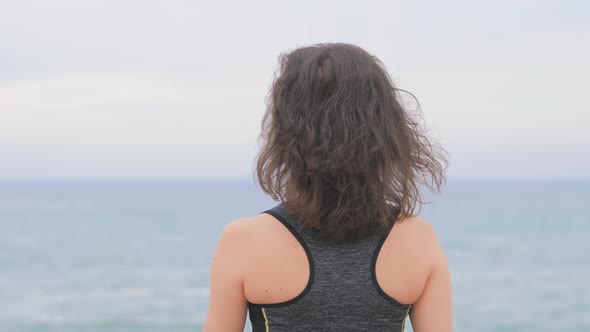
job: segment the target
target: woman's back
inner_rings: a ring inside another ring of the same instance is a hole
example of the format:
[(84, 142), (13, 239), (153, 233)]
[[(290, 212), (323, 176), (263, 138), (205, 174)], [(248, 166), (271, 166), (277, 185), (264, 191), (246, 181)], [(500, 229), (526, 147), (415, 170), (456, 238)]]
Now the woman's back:
[[(274, 208), (254, 217), (242, 219), (228, 225), (224, 233), (228, 245), (227, 252), (232, 252), (234, 263), (224, 272), (242, 276), (243, 290), (254, 332), (263, 331), (402, 331), (406, 315), (415, 313), (418, 300), (423, 296), (429, 277), (436, 270), (445, 277), (446, 262), (431, 225), (417, 216), (396, 223), (388, 234), (370, 234), (352, 242), (333, 243), (314, 231), (298, 229), (296, 219), (282, 204)], [(450, 312), (450, 297), (445, 294), (425, 294), (440, 299)], [(445, 310), (440, 310), (437, 315), (446, 316)], [(438, 322), (432, 315), (425, 313), (434, 322)], [(419, 325), (418, 318), (413, 318), (414, 325)], [(437, 293), (447, 291), (432, 289)]]
[(256, 173), (262, 190), (281, 203), (266, 213), (232, 223), (224, 230), (214, 257), (211, 272), (210, 302), (205, 331), (241, 331), (248, 309), (255, 331), (402, 331), (405, 318), (409, 314), (416, 332), (451, 330), (450, 280), (445, 257), (431, 227), (414, 212), (422, 202), (419, 188), (424, 187), (437, 191), (444, 180), (444, 158), (413, 116), (407, 112), (387, 72), (376, 58), (357, 46), (346, 44), (319, 44), (297, 49), (281, 57), (281, 69), (271, 88), (262, 130), (263, 145), (257, 160)]
[[(311, 230), (298, 230), (299, 222), (282, 204), (264, 213), (282, 223), (284, 227), (290, 230), (291, 234), (282, 234), (275, 239), (286, 244), (269, 243), (277, 252), (266, 255), (257, 248), (256, 260), (269, 261), (266, 266), (253, 269), (244, 279), (246, 297), (249, 301), (250, 318), (255, 331), (265, 331), (267, 326), (271, 331), (292, 331), (295, 327), (303, 331), (360, 331), (398, 331), (402, 330), (405, 319), (411, 308), (411, 304), (402, 304), (381, 290), (380, 286), (374, 281), (373, 264), (386, 234), (369, 234), (355, 241), (337, 242), (326, 241), (319, 233)], [(277, 268), (275, 264), (297, 264), (303, 260), (309, 261), (307, 272), (303, 266), (293, 270)], [(296, 297), (285, 297), (281, 289), (288, 289), (290, 294), (299, 292)], [(292, 249), (289, 244), (294, 241), (288, 237), (295, 238), (299, 245)], [(306, 288), (297, 287), (302, 279), (306, 285)], [(266, 245), (262, 238), (257, 247)], [(268, 279), (265, 275), (273, 276)]]

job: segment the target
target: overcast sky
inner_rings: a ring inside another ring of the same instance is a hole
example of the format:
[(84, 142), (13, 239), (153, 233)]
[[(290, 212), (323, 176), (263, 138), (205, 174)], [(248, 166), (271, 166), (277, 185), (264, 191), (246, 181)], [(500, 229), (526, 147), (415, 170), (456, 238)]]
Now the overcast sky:
[(425, 122), (451, 155), (449, 175), (459, 177), (590, 177), (590, 19), (590, 1), (265, 1), (46, 1), (0, 0), (0, 178), (110, 178), (117, 177), (214, 178), (251, 176), (265, 98), (280, 52), (318, 42), (345, 42), (358, 44), (381, 59), (400, 88), (413, 92), (421, 103)]

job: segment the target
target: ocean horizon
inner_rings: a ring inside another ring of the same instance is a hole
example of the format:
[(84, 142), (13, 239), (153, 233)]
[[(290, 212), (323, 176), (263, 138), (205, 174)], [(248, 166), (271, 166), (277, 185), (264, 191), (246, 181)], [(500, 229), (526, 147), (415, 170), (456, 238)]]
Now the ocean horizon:
[[(119, 179), (21, 180), (7, 179), (0, 182), (0, 332), (70, 332), (201, 331), (205, 319), (208, 300), (209, 265), (215, 245), (224, 226), (232, 220), (257, 214), (277, 204), (261, 192), (250, 179), (199, 180), (191, 179)], [(445, 250), (451, 271), (453, 291), (454, 331), (506, 332), (511, 331), (590, 331), (590, 240), (590, 179), (517, 179), (511, 178), (477, 179), (450, 178), (440, 195), (425, 195), (433, 202), (424, 206), (420, 216), (432, 223)]]

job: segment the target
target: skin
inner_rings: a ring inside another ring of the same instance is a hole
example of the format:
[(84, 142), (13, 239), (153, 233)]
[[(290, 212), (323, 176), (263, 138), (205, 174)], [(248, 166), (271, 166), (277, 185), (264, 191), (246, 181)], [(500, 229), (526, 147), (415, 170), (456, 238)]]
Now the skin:
[[(287, 301), (297, 296), (306, 286), (309, 275), (309, 264), (303, 248), (287, 229), (273, 217), (267, 214), (236, 220), (225, 227), (214, 255), (211, 270), (210, 298), (208, 314), (204, 332), (224, 332), (243, 331), (246, 317), (247, 301), (255, 303), (275, 303)], [(377, 260), (376, 269), (377, 280), (384, 292), (401, 303), (413, 304), (410, 318), (415, 332), (452, 332), (451, 285), (447, 261), (441, 246), (431, 225), (425, 220), (419, 217), (411, 217), (397, 222), (384, 243)]]

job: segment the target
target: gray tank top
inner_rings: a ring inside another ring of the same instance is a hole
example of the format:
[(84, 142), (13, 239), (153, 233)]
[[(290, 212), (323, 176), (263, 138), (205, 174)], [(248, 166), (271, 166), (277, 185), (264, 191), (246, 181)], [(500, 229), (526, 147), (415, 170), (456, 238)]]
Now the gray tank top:
[(411, 305), (400, 303), (385, 293), (378, 285), (375, 274), (375, 265), (378, 254), (388, 234), (369, 234), (357, 240), (340, 243), (329, 242), (316, 231), (301, 229), (297, 220), (283, 205), (279, 205), (264, 212), (275, 217), (290, 231), (301, 244), (305, 251), (310, 265), (310, 276), (306, 288), (296, 297), (286, 302), (269, 304), (256, 304), (248, 302), (248, 309), (253, 332), (334, 331), (342, 332), (349, 331), (403, 331), (406, 318), (410, 313)]

